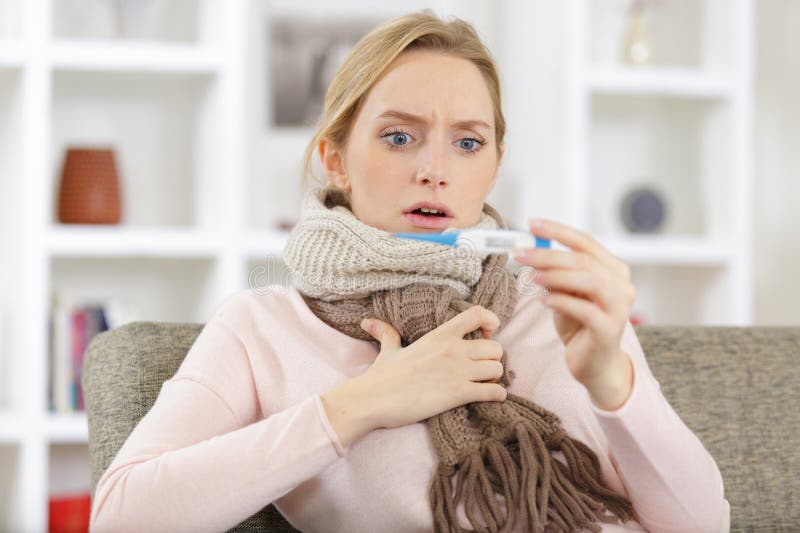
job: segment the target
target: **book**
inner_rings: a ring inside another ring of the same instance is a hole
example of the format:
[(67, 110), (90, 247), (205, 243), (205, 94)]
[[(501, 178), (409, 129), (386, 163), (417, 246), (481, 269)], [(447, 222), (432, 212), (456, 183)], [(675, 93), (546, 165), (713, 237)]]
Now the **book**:
[(139, 319), (139, 313), (135, 307), (110, 299), (102, 301), (75, 298), (65, 293), (52, 296), (51, 311), (49, 318), (50, 330), (49, 348), (50, 352), (50, 370), (48, 374), (49, 406), (51, 412), (64, 413), (85, 411), (82, 382), (84, 355), (93, 338), (100, 333), (134, 320)]

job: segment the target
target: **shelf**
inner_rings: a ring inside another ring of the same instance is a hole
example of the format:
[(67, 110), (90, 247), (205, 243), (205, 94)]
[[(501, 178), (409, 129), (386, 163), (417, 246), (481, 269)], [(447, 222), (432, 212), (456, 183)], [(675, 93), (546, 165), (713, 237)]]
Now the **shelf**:
[(212, 233), (193, 229), (179, 229), (165, 228), (97, 226), (88, 225), (69, 225), (51, 226), (48, 232), (47, 243), (49, 254), (54, 257), (106, 257), (110, 258), (138, 256), (144, 257), (193, 258), (214, 258), (218, 252), (220, 239)]
[(88, 442), (88, 426), (86, 412), (77, 412), (75, 413), (48, 413), (46, 421), (46, 434), (49, 442), (61, 444), (79, 444)]
[(725, 266), (735, 260), (735, 249), (729, 245), (706, 238), (689, 236), (663, 236), (630, 235), (626, 236), (600, 236), (596, 237), (609, 251), (625, 262), (632, 265), (650, 265), (703, 266), (716, 267)]
[[(188, 259), (214, 259), (218, 257), (224, 240), (216, 233), (199, 229), (160, 227), (140, 227), (82, 224), (64, 224), (50, 226), (47, 235), (47, 248), (50, 256), (56, 258), (99, 258), (136, 257)], [(244, 236), (239, 242), (244, 255), (251, 259), (259, 259), (281, 255), (289, 235), (289, 231), (275, 230), (253, 230)]]
[(53, 69), (64, 71), (135, 72), (212, 75), (220, 71), (221, 59), (216, 50), (192, 44), (171, 44), (147, 42), (72, 41), (63, 40), (55, 43), (51, 49)]
[(243, 246), (246, 256), (252, 259), (261, 259), (270, 256), (280, 256), (282, 253), (289, 235), (289, 231), (277, 230), (256, 230), (248, 233), (243, 241)]
[(730, 98), (736, 89), (731, 81), (721, 76), (705, 72), (699, 69), (670, 67), (649, 68), (613, 67), (604, 68), (596, 67), (587, 70), (585, 80), (588, 90), (600, 94), (669, 96), (674, 97), (706, 99), (704, 98)]

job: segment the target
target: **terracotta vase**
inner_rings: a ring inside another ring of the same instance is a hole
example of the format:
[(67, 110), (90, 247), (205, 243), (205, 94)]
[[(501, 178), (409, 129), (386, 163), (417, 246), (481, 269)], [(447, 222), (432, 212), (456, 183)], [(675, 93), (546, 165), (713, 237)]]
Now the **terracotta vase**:
[(58, 220), (63, 223), (108, 224), (119, 224), (121, 217), (119, 180), (113, 148), (69, 148), (65, 155), (62, 168), (58, 201)]

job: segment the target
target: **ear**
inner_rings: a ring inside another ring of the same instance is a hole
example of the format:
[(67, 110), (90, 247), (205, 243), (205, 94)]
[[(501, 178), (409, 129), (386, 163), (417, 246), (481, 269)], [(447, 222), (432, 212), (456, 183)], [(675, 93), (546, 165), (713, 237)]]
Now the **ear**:
[(327, 178), (330, 183), (341, 189), (346, 190), (350, 190), (350, 185), (345, 168), (343, 154), (329, 139), (324, 138), (319, 141), (318, 148), (321, 164)]

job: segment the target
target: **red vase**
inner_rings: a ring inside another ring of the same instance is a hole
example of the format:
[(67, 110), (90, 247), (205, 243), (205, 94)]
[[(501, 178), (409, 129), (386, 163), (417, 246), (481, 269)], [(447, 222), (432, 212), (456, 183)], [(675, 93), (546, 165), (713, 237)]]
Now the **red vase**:
[(58, 220), (63, 223), (108, 224), (119, 224), (121, 217), (119, 180), (113, 148), (69, 148), (65, 155), (62, 168), (58, 201)]

